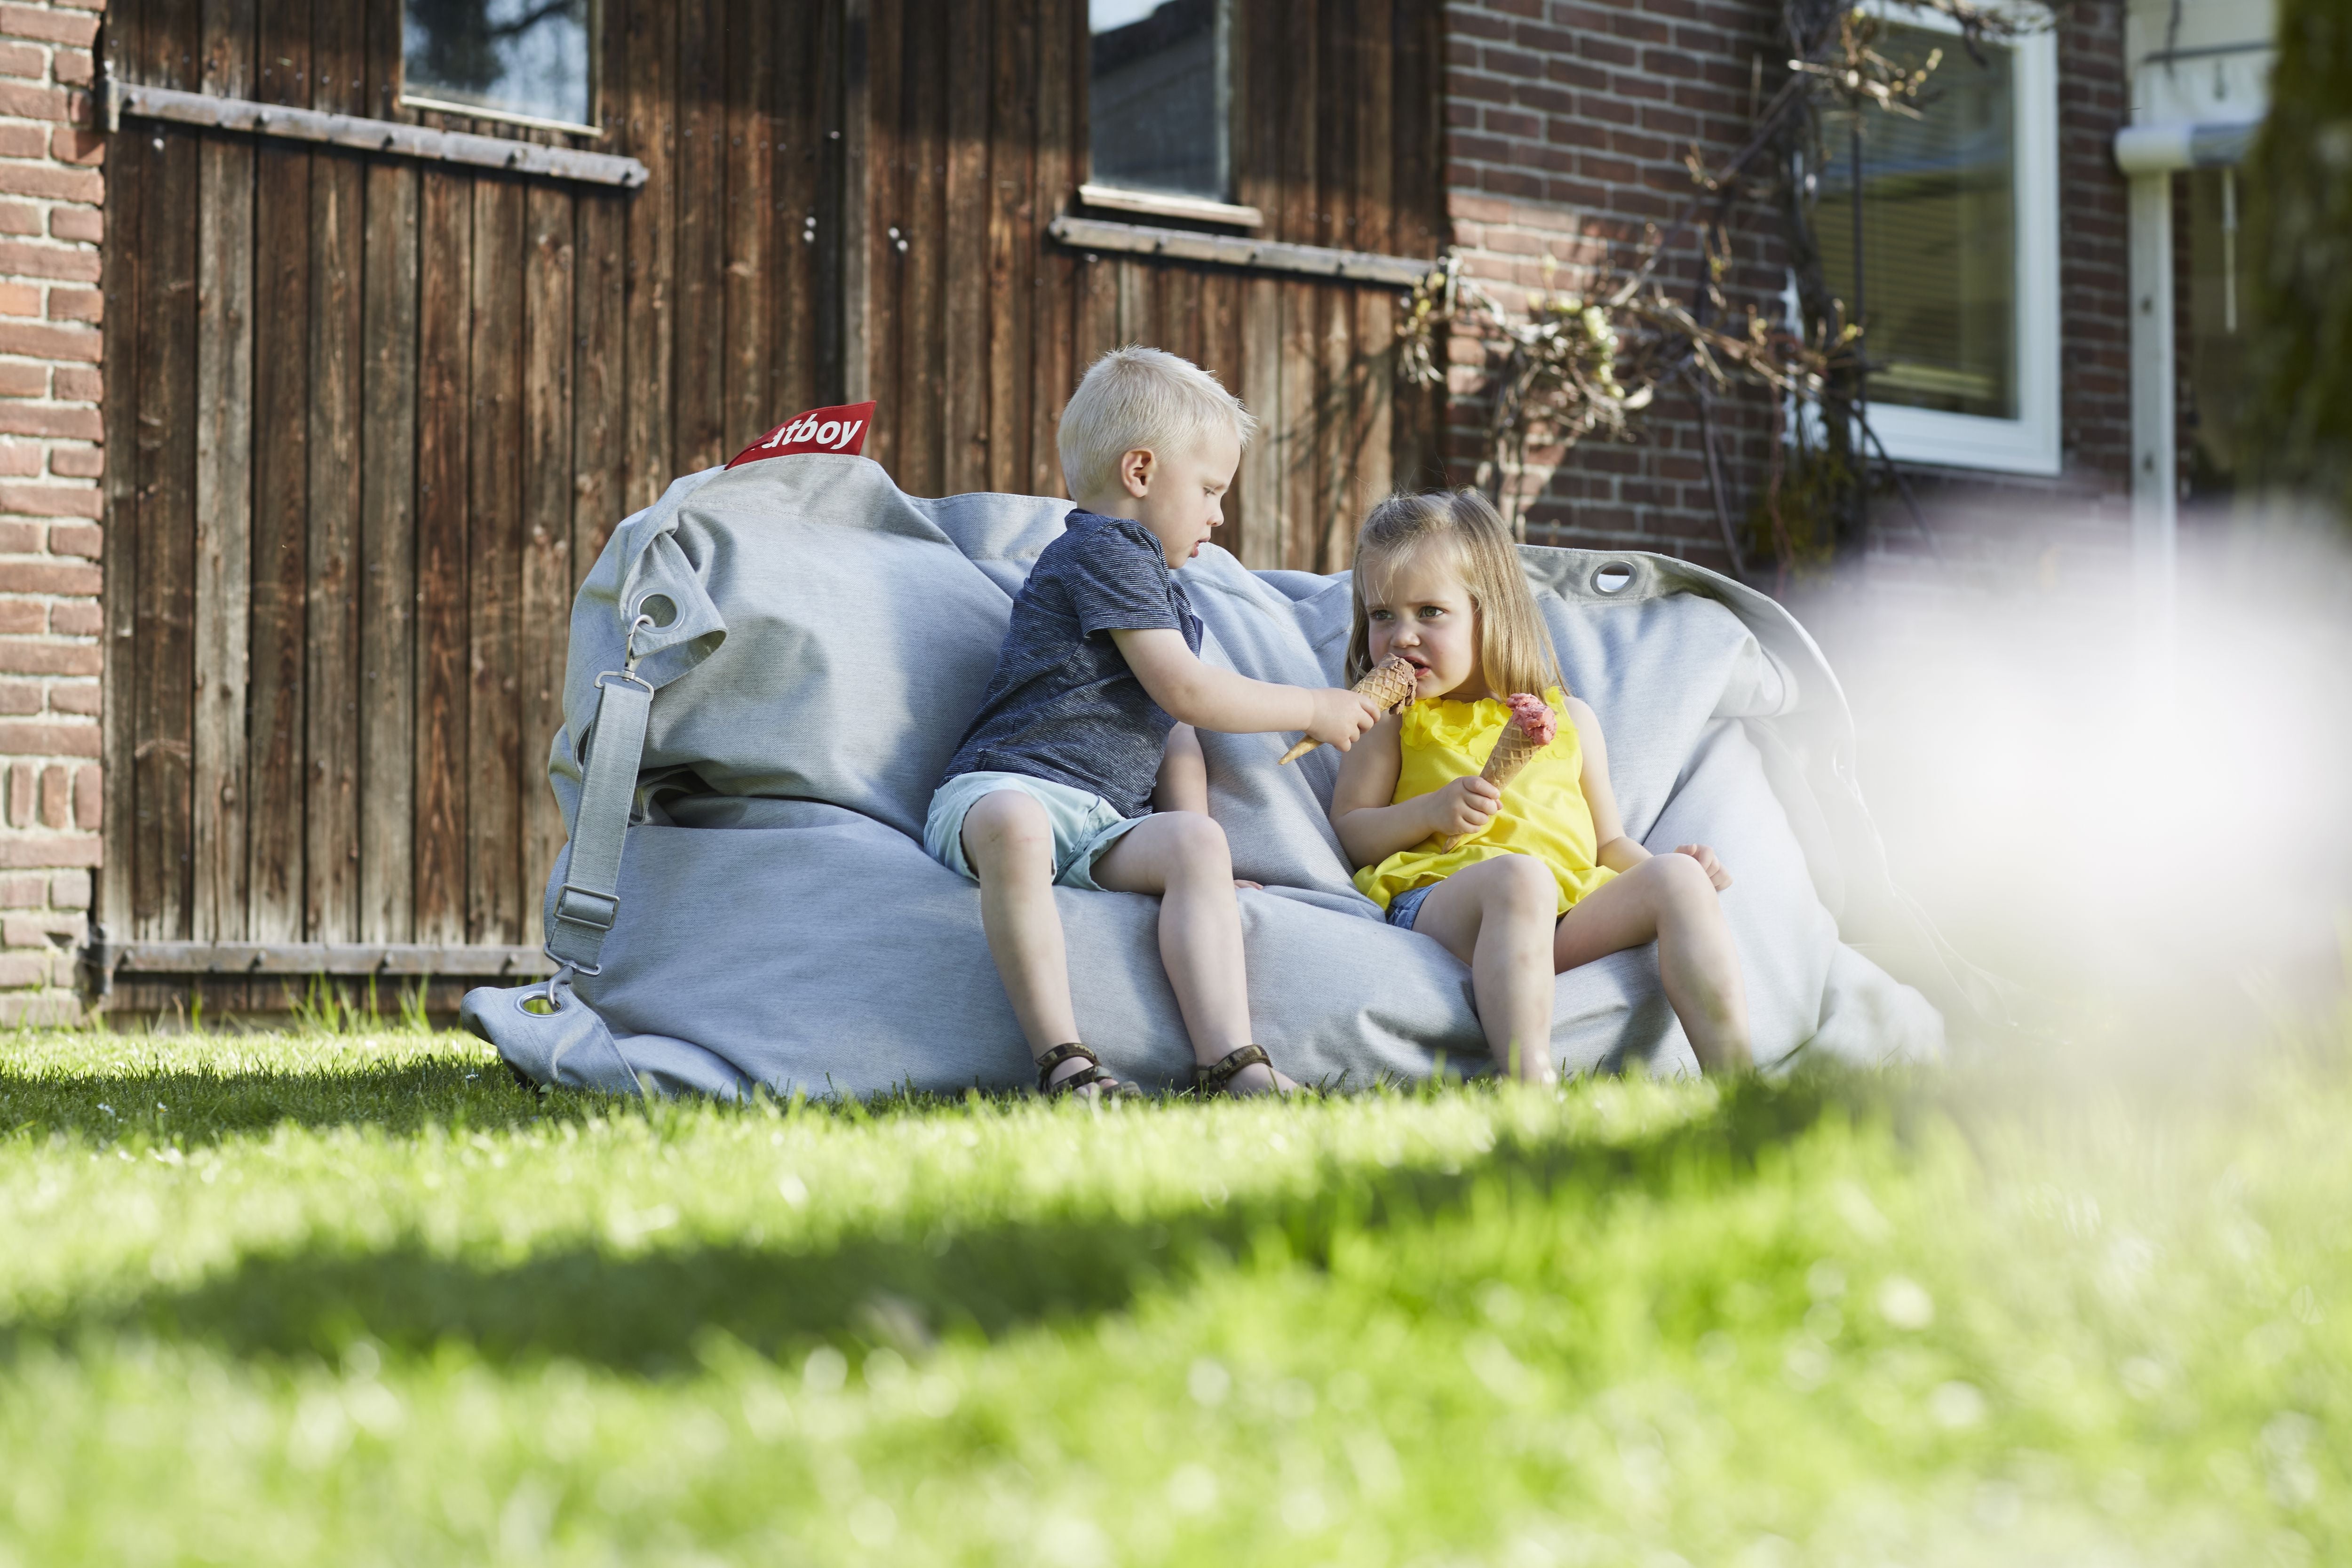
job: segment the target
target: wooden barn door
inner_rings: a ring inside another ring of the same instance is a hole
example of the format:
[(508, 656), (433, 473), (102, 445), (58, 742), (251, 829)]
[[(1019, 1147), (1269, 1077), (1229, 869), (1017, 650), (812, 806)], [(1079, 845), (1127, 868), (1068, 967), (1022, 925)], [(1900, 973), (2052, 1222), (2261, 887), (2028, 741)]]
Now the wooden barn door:
[[(537, 948), (541, 884), (564, 835), (543, 770), (559, 712), (570, 600), (611, 527), (681, 472), (712, 463), (824, 389), (817, 301), (835, 210), (818, 81), (839, 6), (742, 0), (602, 0), (604, 140), (587, 148), (640, 158), (651, 178), (635, 194), (126, 118), (107, 151), (107, 840), (99, 914), (110, 942)], [(118, 0), (107, 12), (107, 66), (123, 81), (555, 142), (568, 139), (401, 110), (397, 0)], [(285, 982), (268, 979), (221, 994), (215, 1005), (277, 1005)]]

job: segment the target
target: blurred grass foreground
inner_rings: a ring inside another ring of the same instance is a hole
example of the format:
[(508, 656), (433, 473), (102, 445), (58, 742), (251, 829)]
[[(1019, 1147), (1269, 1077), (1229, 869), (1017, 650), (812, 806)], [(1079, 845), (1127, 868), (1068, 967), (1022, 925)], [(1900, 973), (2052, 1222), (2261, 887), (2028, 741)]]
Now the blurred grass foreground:
[(897, 1106), (625, 1104), (520, 1091), (483, 1048), (461, 1037), (17, 1036), (0, 1084), (0, 1560), (26, 1563), (643, 1563), (1571, 1564), (2321, 1563), (2352, 1561), (2352, 1068), (2340, 1027), (2159, 1088), (2001, 1070), (1717, 1085), (1585, 1081), (1557, 1096), (1475, 1087), (1279, 1106), (1168, 1102), (1105, 1111), (987, 1100)]

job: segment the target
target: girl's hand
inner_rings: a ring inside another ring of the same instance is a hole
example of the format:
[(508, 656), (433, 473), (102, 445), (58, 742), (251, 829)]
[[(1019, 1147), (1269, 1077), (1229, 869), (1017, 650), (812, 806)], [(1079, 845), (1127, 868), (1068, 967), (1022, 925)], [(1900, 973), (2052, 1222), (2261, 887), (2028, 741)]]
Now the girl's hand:
[(1383, 712), (1372, 699), (1347, 689), (1309, 689), (1312, 714), (1305, 732), (1318, 742), (1332, 745), (1343, 752), (1349, 750), (1356, 739), (1381, 721)]
[(1709, 847), (1702, 845), (1685, 845), (1676, 847), (1675, 853), (1686, 855), (1696, 860), (1707, 873), (1715, 888), (1719, 891), (1727, 889), (1732, 885), (1732, 879)]
[(1486, 827), (1498, 811), (1501, 801), (1501, 789), (1480, 775), (1467, 775), (1456, 778), (1425, 798), (1433, 803), (1433, 832), (1440, 837), (1474, 834)]

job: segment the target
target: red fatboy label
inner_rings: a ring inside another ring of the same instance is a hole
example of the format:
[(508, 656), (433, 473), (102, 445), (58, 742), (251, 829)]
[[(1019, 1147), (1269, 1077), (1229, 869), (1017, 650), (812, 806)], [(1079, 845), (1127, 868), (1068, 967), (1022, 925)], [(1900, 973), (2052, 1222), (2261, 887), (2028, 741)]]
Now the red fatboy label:
[(810, 453), (859, 455), (876, 405), (871, 401), (856, 405), (818, 408), (797, 415), (755, 441), (728, 463), (728, 469), (772, 457)]

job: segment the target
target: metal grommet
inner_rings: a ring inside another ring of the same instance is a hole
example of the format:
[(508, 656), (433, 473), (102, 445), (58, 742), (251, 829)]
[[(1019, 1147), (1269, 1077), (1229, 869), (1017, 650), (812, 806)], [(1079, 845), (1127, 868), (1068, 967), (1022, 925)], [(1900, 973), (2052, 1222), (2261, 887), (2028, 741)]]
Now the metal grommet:
[(1588, 585), (1598, 594), (1612, 596), (1622, 593), (1633, 584), (1638, 574), (1633, 563), (1620, 560), (1608, 560), (1596, 565), (1589, 577)]

